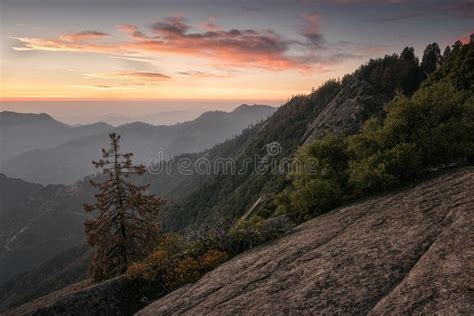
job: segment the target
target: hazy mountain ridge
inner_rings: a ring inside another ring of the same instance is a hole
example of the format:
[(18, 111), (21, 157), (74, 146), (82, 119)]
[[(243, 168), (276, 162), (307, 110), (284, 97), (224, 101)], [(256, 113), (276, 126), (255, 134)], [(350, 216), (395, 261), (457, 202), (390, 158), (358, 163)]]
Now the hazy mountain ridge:
[[(96, 171), (90, 162), (98, 158), (102, 147), (107, 143), (109, 132), (113, 131), (122, 136), (122, 149), (135, 153), (135, 161), (146, 163), (151, 157), (168, 159), (183, 152), (190, 152), (201, 151), (240, 133), (245, 128), (251, 124), (267, 118), (277, 109), (273, 107), (260, 105), (243, 105), (230, 112), (215, 111), (204, 113), (195, 120), (170, 126), (156, 126), (140, 122), (127, 124), (111, 129), (71, 140), (54, 148), (29, 151), (1, 163), (1, 170), (9, 176), (18, 177), (26, 180), (45, 184), (54, 183), (72, 183)], [(74, 128), (80, 131), (87, 129), (86, 125)]]
[[(98, 121), (107, 123), (115, 127), (135, 122), (141, 122), (153, 125), (173, 125), (186, 122), (191, 121), (199, 117), (202, 114), (213, 110), (176, 110), (174, 111), (164, 111), (155, 113), (151, 113), (146, 115), (132, 116), (117, 114), (109, 114), (94, 116), (85, 116), (75, 115), (66, 116), (62, 115), (57, 117), (58, 120), (67, 124), (75, 126), (80, 126), (94, 123)], [(244, 104), (243, 106), (249, 106)]]
[(104, 132), (110, 130), (112, 126), (102, 122), (75, 127), (59, 122), (49, 115), (45, 113), (38, 114), (26, 113), (19, 113), (8, 111), (0, 112), (0, 168), (4, 161), (11, 158), (31, 150), (51, 148), (75, 139)]
[(115, 127), (129, 123), (136, 122), (142, 122), (154, 125), (171, 125), (196, 119), (201, 114), (206, 111), (182, 110), (176, 111), (166, 111), (137, 116), (131, 116), (116, 114), (110, 114), (95, 116), (79, 116), (81, 115), (62, 116), (56, 117), (61, 121), (71, 125), (85, 125), (100, 121), (111, 125)]

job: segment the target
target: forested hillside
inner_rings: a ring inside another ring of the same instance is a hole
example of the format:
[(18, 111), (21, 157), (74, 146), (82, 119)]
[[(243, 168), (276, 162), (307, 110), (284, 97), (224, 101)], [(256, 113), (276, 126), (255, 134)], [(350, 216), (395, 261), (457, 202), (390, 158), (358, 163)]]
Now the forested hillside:
[[(282, 151), (272, 158), (278, 163), (285, 158), (292, 158), (299, 146), (313, 141), (329, 133), (351, 134), (359, 130), (364, 122), (371, 117), (380, 115), (383, 111), (384, 105), (398, 93), (412, 95), (426, 77), (412, 48), (407, 48), (399, 55), (392, 55), (370, 61), (353, 73), (339, 80), (328, 81), (309, 95), (294, 96), (269, 119), (249, 130), (244, 131), (242, 135), (235, 139), (213, 148), (202, 155), (212, 161), (222, 157), (235, 159), (238, 171), (242, 168), (246, 160), (255, 161), (256, 157), (263, 157), (267, 156), (266, 145), (277, 142)], [(181, 177), (175, 173), (170, 177), (158, 176), (147, 179), (158, 192), (165, 187), (166, 193), (179, 198), (162, 215), (164, 227), (171, 230), (179, 230), (192, 223), (202, 223), (223, 216), (236, 217), (241, 216), (262, 196), (261, 202), (254, 211), (263, 216), (270, 216), (275, 210), (273, 197), (288, 184), (286, 175), (269, 171), (263, 174), (257, 174), (253, 168), (248, 168), (244, 173), (237, 175), (229, 175), (224, 172), (205, 178), (198, 176), (193, 178), (188, 176)], [(190, 159), (198, 160), (201, 155), (191, 155)], [(190, 196), (182, 197), (190, 191)]]

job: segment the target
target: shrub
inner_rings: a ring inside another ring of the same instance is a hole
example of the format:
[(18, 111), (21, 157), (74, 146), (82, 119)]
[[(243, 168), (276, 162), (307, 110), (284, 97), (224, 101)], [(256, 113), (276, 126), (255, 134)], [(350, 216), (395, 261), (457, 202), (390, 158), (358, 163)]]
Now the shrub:
[(239, 220), (229, 231), (227, 237), (227, 251), (231, 254), (235, 255), (279, 236), (290, 229), (291, 225), (287, 217), (284, 216), (267, 220), (261, 218), (257, 216), (247, 220)]
[(132, 264), (127, 271), (127, 276), (131, 279), (136, 279), (140, 278), (149, 281), (155, 281), (157, 285), (157, 293), (162, 294), (167, 293), (185, 284), (195, 282), (205, 273), (211, 270), (228, 259), (227, 253), (217, 250), (211, 249), (204, 252), (203, 254), (196, 256), (188, 251), (188, 246), (184, 241), (182, 237), (176, 234), (165, 234), (162, 237), (159, 247), (149, 256), (142, 262)]
[[(277, 208), (275, 213), (276, 215), (287, 214), (297, 223), (301, 222), (312, 216), (321, 214), (341, 204), (343, 200), (344, 189), (347, 185), (348, 177), (348, 169), (347, 142), (345, 138), (341, 136), (329, 135), (323, 139), (315, 142), (309, 146), (304, 147), (297, 153), (295, 161), (300, 167), (304, 165), (304, 168), (294, 168), (295, 171), (288, 176), (292, 182), (291, 185), (276, 197)], [(307, 170), (307, 166), (311, 166), (311, 170)]]
[(241, 220), (236, 222), (221, 220), (210, 226), (188, 232), (185, 237), (172, 233), (163, 235), (156, 250), (142, 262), (132, 264), (127, 271), (127, 276), (134, 280), (140, 279), (155, 282), (157, 296), (163, 295), (185, 284), (196, 282), (201, 276), (237, 254), (278, 236), (291, 228), (289, 221), (286, 217), (274, 218), (266, 221), (258, 217), (247, 220)]
[(297, 213), (308, 214), (315, 216), (323, 213), (341, 204), (343, 195), (341, 185), (334, 181), (322, 179), (313, 179), (308, 181), (298, 190), (293, 191), (290, 196), (292, 201), (292, 206)]

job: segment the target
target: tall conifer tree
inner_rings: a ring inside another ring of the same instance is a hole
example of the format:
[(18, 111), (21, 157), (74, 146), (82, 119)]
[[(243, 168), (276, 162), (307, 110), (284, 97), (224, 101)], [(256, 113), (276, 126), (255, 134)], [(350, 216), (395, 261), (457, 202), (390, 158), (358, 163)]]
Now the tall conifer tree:
[(423, 54), (421, 66), (423, 70), (424, 70), (426, 74), (430, 74), (437, 70), (441, 64), (442, 60), (442, 58), (439, 46), (437, 43), (433, 43), (428, 45), (425, 49)]
[(95, 253), (89, 269), (90, 275), (95, 281), (99, 281), (117, 276), (125, 272), (130, 264), (144, 258), (153, 248), (157, 239), (159, 226), (156, 221), (160, 209), (164, 203), (162, 199), (152, 194), (146, 194), (148, 185), (142, 186), (134, 184), (130, 176), (142, 176), (146, 170), (144, 165), (134, 165), (131, 159), (132, 153), (119, 153), (119, 147), (120, 136), (112, 132), (110, 135), (111, 145), (109, 149), (102, 149), (102, 159), (98, 161), (92, 161), (96, 168), (100, 168), (105, 178), (101, 181), (90, 181), (91, 185), (99, 190), (94, 204), (90, 205), (84, 204), (86, 212), (98, 212), (96, 219), (85, 221), (85, 232), (88, 243), (95, 248)]

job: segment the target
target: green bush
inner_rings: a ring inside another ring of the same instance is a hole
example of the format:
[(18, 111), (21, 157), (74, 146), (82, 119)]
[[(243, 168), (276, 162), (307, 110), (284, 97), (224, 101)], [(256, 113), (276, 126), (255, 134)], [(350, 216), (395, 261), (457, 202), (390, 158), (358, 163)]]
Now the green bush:
[(455, 165), (472, 164), (474, 160), (474, 99), (469, 92), (457, 90), (448, 79), (446, 82), (436, 82), (420, 89), (411, 97), (399, 95), (389, 102), (382, 117), (369, 119), (359, 133), (347, 137), (330, 135), (323, 139), (301, 149), (297, 155), (295, 161), (305, 162), (311, 159), (315, 162), (314, 172), (309, 173), (306, 169), (298, 170), (289, 175), (290, 186), (277, 196), (274, 202), (277, 206), (275, 214), (293, 214), (292, 218), (298, 223), (312, 216), (316, 216), (342, 204), (345, 200), (356, 197), (368, 192), (377, 191), (418, 174)]
[[(341, 204), (344, 192), (348, 179), (348, 168), (347, 143), (346, 138), (330, 135), (325, 138), (315, 142), (309, 146), (303, 147), (296, 155), (292, 170), (289, 176), (291, 181), (291, 185), (276, 197), (276, 215), (289, 214), (293, 220), (298, 223), (310, 218), (308, 217), (319, 215)], [(309, 171), (307, 167), (311, 167)]]
[(462, 164), (472, 160), (474, 139), (474, 115), (473, 99), (465, 93), (458, 91), (449, 83), (437, 83), (421, 89), (410, 98), (399, 96), (387, 105), (385, 120), (379, 124), (373, 121), (369, 122), (365, 128), (359, 134), (349, 137), (349, 182), (355, 190), (360, 191), (375, 189), (396, 183), (402, 179), (413, 176), (418, 173), (455, 164)]

